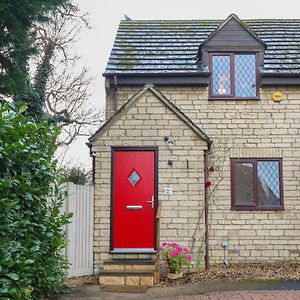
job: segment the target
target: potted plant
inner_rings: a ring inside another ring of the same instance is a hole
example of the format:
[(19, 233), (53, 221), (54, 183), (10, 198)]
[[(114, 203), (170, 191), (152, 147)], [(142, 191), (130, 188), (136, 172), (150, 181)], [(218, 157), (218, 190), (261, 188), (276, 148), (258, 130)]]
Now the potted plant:
[(183, 248), (178, 244), (174, 242), (164, 242), (161, 247), (160, 250), (164, 263), (168, 265), (170, 273), (168, 274), (168, 278), (173, 279), (182, 277), (182, 267), (191, 263), (192, 257), (192, 256), (190, 252), (187, 248)]

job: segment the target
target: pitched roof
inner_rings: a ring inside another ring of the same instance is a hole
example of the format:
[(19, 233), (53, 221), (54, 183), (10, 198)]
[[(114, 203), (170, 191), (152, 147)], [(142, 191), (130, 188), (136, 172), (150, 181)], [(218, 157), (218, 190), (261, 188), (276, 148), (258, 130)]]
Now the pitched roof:
[[(197, 55), (200, 46), (225, 20), (139, 20), (135, 21), (125, 20), (120, 23), (118, 31), (104, 75), (112, 74), (149, 73), (167, 73), (198, 72)], [(300, 73), (300, 19), (250, 19), (241, 21), (257, 38), (265, 43), (267, 47), (265, 52), (264, 61), (264, 66), (260, 71), (267, 72)]]
[(136, 101), (148, 91), (152, 92), (161, 101), (176, 115), (194, 131), (199, 137), (208, 142), (210, 139), (193, 121), (189, 118), (173, 103), (162, 94), (159, 90), (155, 88), (151, 85), (147, 85), (134, 95), (122, 106), (119, 109), (112, 117), (105, 122), (103, 126), (98, 129), (89, 139), (90, 142), (92, 142), (98, 137), (105, 133), (110, 128), (124, 115), (126, 114), (129, 109), (133, 106)]

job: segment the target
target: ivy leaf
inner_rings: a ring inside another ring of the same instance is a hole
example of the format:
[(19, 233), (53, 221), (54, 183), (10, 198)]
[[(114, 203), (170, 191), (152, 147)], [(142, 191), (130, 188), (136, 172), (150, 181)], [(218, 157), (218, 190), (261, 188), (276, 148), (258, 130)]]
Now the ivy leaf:
[(13, 280), (16, 281), (20, 278), (19, 277), (18, 274), (14, 273), (10, 273), (6, 274), (6, 277), (8, 277)]
[(57, 236), (53, 236), (51, 241), (51, 245), (55, 247), (58, 247), (60, 245), (61, 241)]
[(26, 261), (25, 259), (25, 264), (27, 265), (35, 263), (33, 262), (35, 261), (31, 259), (27, 259)]
[(27, 104), (22, 104), (24, 105), (21, 105), (18, 111), (20, 114), (21, 114), (26, 111), (28, 107)]
[(31, 249), (29, 249), (33, 252), (35, 252), (39, 251), (40, 248), (39, 245), (34, 245), (36, 246), (31, 247)]

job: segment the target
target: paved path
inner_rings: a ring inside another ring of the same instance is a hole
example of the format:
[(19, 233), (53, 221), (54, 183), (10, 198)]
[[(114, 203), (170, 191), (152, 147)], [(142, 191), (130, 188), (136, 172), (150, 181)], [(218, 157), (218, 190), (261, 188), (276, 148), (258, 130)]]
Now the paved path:
[(133, 290), (122, 290), (110, 292), (102, 290), (98, 284), (82, 285), (71, 292), (71, 294), (62, 295), (57, 299), (62, 300), (86, 300), (132, 300), (136, 299), (141, 300), (155, 299), (172, 300), (300, 300), (300, 281), (253, 281), (231, 282), (222, 281), (204, 284), (188, 284), (162, 288), (155, 287), (149, 289), (145, 292), (133, 293)]
[(140, 294), (124, 293), (101, 293), (97, 295), (73, 295), (66, 295), (58, 299), (91, 300), (115, 300), (147, 299), (179, 300), (300, 300), (300, 291), (237, 291), (235, 292), (221, 292), (211, 293), (200, 295), (193, 295), (165, 297), (165, 296), (157, 294), (155, 295)]
[(211, 293), (203, 295), (183, 296), (172, 298), (174, 300), (231, 300), (300, 300), (300, 291), (241, 291), (237, 292), (223, 292)]

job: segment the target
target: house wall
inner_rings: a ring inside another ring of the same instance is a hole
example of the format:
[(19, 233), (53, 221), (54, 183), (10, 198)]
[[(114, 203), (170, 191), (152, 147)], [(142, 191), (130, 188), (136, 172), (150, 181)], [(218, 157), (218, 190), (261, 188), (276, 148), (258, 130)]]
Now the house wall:
[[(171, 100), (207, 134), (214, 140), (214, 150), (210, 165), (221, 168), (221, 172), (215, 172), (209, 177), (213, 184), (210, 191), (216, 188), (215, 192), (210, 196), (210, 263), (222, 263), (224, 253), (221, 244), (222, 240), (229, 240), (229, 247), (225, 254), (231, 262), (265, 262), (287, 260), (299, 260), (300, 228), (300, 181), (300, 89), (295, 87), (265, 88), (260, 90), (260, 100), (208, 100), (208, 88), (161, 88), (160, 91)], [(258, 157), (262, 158), (283, 157), (283, 167), (284, 211), (231, 211), (229, 158), (236, 158), (238, 157)], [(129, 97), (138, 90), (125, 88), (118, 91), (119, 105)], [(272, 93), (278, 90), (283, 93), (283, 100), (278, 103), (272, 101)], [(172, 219), (165, 219), (168, 223)], [(167, 204), (164, 209), (169, 209)], [(221, 183), (217, 183), (221, 178)], [(190, 188), (187, 183), (186, 188)]]
[[(162, 201), (161, 225), (160, 234), (161, 241), (177, 241), (183, 246), (191, 248), (194, 240), (193, 254), (194, 258), (193, 267), (196, 267), (198, 253), (200, 253), (199, 260), (203, 263), (203, 222), (201, 215), (203, 211), (204, 191), (203, 157), (204, 151), (207, 147), (207, 143), (194, 133), (189, 126), (180, 119), (151, 92), (147, 92), (108, 130), (94, 141), (92, 149), (95, 153), (96, 157), (95, 184), (95, 223), (94, 237), (95, 269), (101, 268), (104, 261), (113, 257), (109, 252), (110, 224), (110, 196), (111, 174), (111, 146), (158, 146), (159, 151), (158, 156), (158, 199)], [(174, 143), (172, 150), (166, 148), (164, 141), (164, 136), (172, 136)], [(174, 192), (171, 196), (164, 195), (164, 187), (171, 187)], [(173, 167), (166, 164), (169, 159), (173, 160)], [(124, 257), (124, 255), (114, 255), (114, 257)], [(126, 255), (126, 257), (134, 257), (134, 255)]]

